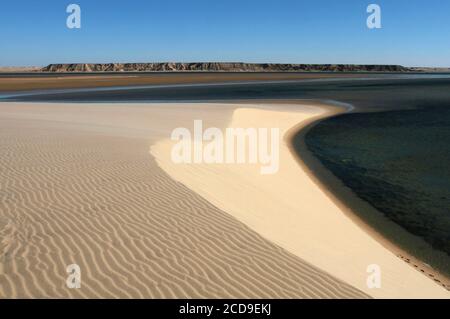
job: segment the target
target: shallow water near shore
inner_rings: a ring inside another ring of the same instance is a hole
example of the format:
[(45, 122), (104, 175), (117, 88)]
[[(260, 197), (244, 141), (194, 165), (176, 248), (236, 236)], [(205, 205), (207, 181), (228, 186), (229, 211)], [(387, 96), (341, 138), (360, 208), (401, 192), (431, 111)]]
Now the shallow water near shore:
[(337, 177), (359, 197), (377, 209), (382, 214), (411, 233), (421, 237), (435, 249), (445, 252), (447, 259), (443, 254), (439, 262), (441, 271), (448, 275), (450, 271), (450, 191), (450, 108), (439, 107), (419, 110), (390, 111), (375, 113), (362, 113), (346, 114), (322, 121), (313, 127), (305, 136), (305, 142), (309, 150)]

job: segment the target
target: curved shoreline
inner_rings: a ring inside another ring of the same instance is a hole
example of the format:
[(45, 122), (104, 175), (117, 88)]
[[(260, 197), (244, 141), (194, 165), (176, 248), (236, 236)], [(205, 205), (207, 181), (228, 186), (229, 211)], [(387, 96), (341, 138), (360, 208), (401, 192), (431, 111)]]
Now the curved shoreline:
[[(384, 214), (362, 199), (351, 189), (347, 186), (326, 167), (322, 163), (307, 147), (305, 139), (307, 133), (322, 121), (340, 115), (354, 111), (354, 107), (339, 106), (335, 103), (330, 104), (323, 102), (322, 107), (329, 109), (328, 113), (308, 121), (305, 125), (300, 124), (290, 129), (287, 137), (290, 142), (290, 149), (300, 166), (307, 172), (309, 176), (349, 218), (381, 244), (412, 267), (443, 287), (450, 291), (450, 277), (439, 270), (439, 263), (444, 253), (434, 249), (420, 237), (412, 234), (399, 225), (387, 218)], [(420, 253), (415, 254), (410, 251), (417, 247), (421, 247)], [(426, 256), (422, 254), (426, 251)]]
[[(292, 152), (292, 146), (288, 139), (293, 129), (330, 114), (330, 107), (319, 106), (312, 103), (299, 105), (298, 99), (296, 103), (244, 103), (240, 105), (232, 105), (235, 110), (230, 123), (222, 123), (227, 127), (280, 127), (283, 142), (280, 151), (280, 170), (275, 175), (260, 175), (259, 168), (254, 165), (175, 164), (170, 160), (170, 151), (175, 142), (168, 139), (160, 140), (152, 146), (150, 152), (156, 159), (159, 166), (174, 179), (198, 194), (214, 205), (242, 222), (265, 238), (326, 272), (376, 298), (450, 298), (447, 291), (403, 262), (346, 214), (307, 173), (299, 164), (298, 159)], [(367, 267), (375, 263), (381, 267), (384, 276), (383, 285), (380, 289), (372, 289), (367, 286)], [(209, 119), (206, 112), (201, 119)]]

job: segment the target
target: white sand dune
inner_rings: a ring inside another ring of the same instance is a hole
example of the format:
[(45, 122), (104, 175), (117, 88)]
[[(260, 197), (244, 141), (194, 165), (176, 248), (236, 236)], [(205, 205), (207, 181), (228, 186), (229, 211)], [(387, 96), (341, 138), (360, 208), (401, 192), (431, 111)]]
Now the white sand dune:
[[(280, 150), (280, 171), (273, 175), (260, 175), (260, 164), (225, 165), (221, 164), (174, 164), (170, 159), (170, 151), (175, 142), (167, 139), (152, 146), (151, 151), (160, 166), (172, 177), (200, 195), (217, 207), (230, 214), (266, 238), (295, 255), (374, 297), (383, 298), (450, 298), (449, 292), (401, 260), (353, 222), (314, 182), (295, 160), (285, 139)], [(327, 110), (316, 106), (286, 106), (254, 105), (253, 107), (243, 106), (235, 110), (228, 127), (279, 127), (284, 134), (294, 126), (318, 116), (324, 116)], [(371, 288), (367, 287), (367, 267), (374, 264), (381, 268), (381, 288)], [(206, 112), (201, 119), (209, 118)]]
[[(302, 178), (295, 184), (281, 184), (295, 189), (280, 189), (272, 195), (269, 188), (257, 188), (258, 176), (242, 167), (229, 176), (221, 175), (222, 183), (217, 183), (212, 176), (223, 171), (216, 167), (188, 167), (186, 171), (193, 182), (188, 182), (178, 167), (171, 166), (164, 151), (166, 144), (162, 142), (175, 127), (190, 125), (195, 118), (203, 118), (208, 125), (223, 127), (230, 121), (235, 105), (167, 104), (96, 104), (43, 104), (1, 103), (0, 111), (0, 298), (105, 298), (192, 298), (215, 297), (314, 298), (364, 298), (368, 296), (337, 277), (359, 286), (350, 273), (360, 267), (363, 246), (368, 243), (368, 249), (383, 250), (347, 221), (337, 209), (326, 201), (322, 204), (313, 196), (307, 205), (316, 216), (295, 210), (298, 204), (285, 201), (299, 194), (316, 196), (321, 193), (283, 153), (283, 171), (290, 168), (294, 175)], [(321, 220), (326, 218), (336, 223), (335, 232), (348, 231), (345, 236), (359, 235), (363, 240), (355, 246), (341, 247), (349, 240), (324, 241), (320, 239), (331, 237)], [(243, 110), (233, 114), (233, 124), (265, 124), (268, 119), (264, 111)], [(404, 270), (407, 275), (395, 273), (387, 281), (414, 279), (410, 287), (418, 283), (423, 284), (422, 290), (438, 297), (441, 291), (430, 287), (428, 281), (418, 279), (399, 263), (397, 270)], [(81, 289), (66, 288), (66, 266), (73, 263), (81, 267)], [(285, 127), (291, 114), (272, 112), (281, 126)], [(304, 233), (293, 234), (298, 222), (311, 229)], [(299, 113), (291, 119), (293, 123), (318, 111), (310, 109), (313, 113)], [(156, 143), (154, 150), (159, 163), (173, 178), (161, 169), (148, 150)], [(248, 115), (259, 116), (261, 111), (261, 122), (250, 122)], [(200, 191), (202, 181), (207, 183), (211, 194)], [(355, 260), (348, 254), (355, 248)], [(283, 229), (287, 237), (277, 237)], [(233, 188), (224, 192), (220, 185)], [(351, 259), (340, 258), (341, 253)], [(358, 272), (353, 277), (362, 278)], [(246, 192), (237, 195), (236, 190)]]

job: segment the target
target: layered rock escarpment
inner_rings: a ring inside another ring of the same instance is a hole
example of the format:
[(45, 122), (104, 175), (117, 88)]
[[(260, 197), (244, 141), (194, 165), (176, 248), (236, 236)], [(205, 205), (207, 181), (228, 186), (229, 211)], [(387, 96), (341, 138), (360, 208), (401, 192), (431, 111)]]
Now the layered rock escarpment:
[(187, 71), (236, 72), (407, 72), (411, 69), (398, 65), (362, 65), (340, 64), (280, 64), (262, 63), (216, 62), (184, 63), (179, 63), (165, 62), (163, 63), (113, 63), (101, 64), (95, 63), (55, 64), (51, 64), (43, 68), (41, 72), (166, 72), (171, 71), (180, 72)]

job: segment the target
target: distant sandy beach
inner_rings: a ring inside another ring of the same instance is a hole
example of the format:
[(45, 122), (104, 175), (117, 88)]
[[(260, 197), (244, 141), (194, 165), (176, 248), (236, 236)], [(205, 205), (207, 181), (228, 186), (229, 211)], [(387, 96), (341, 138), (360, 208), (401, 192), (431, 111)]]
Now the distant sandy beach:
[[(331, 114), (332, 110), (316, 105), (254, 103), (178, 103), (112, 104), (0, 103), (0, 298), (268, 298), (450, 298), (449, 292), (401, 260), (348, 217), (297, 161), (291, 151), (288, 139), (293, 130), (314, 120)], [(194, 119), (201, 119), (208, 127), (277, 127), (281, 130), (280, 169), (276, 175), (260, 175), (258, 166), (251, 164), (228, 165), (214, 164), (174, 164), (170, 156), (173, 143), (169, 136), (176, 127), (191, 127)], [(66, 288), (67, 265), (77, 263), (83, 272), (81, 289)], [(381, 288), (369, 288), (366, 283), (370, 264), (380, 265), (382, 280)]]
[(378, 76), (369, 74), (321, 73), (258, 72), (183, 72), (163, 73), (159, 72), (149, 73), (125, 73), (119, 72), (114, 74), (84, 73), (77, 74), (53, 73), (41, 73), (16, 75), (0, 74), (0, 92), (12, 92), (57, 89), (98, 88), (135, 86), (164, 85), (195, 84), (216, 83), (243, 82), (286, 81), (295, 80), (337, 78), (352, 78)]

